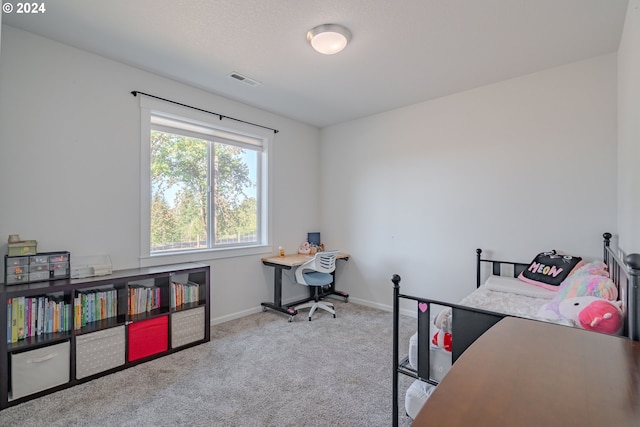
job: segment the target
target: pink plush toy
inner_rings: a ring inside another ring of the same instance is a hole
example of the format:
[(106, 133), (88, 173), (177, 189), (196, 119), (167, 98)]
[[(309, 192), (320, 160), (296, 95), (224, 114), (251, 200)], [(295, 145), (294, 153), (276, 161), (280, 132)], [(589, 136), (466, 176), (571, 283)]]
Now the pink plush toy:
[(559, 310), (563, 317), (573, 320), (576, 325), (585, 329), (610, 334), (621, 334), (623, 327), (623, 315), (620, 301), (611, 302), (605, 299), (588, 296), (568, 298), (560, 302)]
[(580, 324), (584, 329), (593, 330), (609, 334), (621, 334), (623, 325), (623, 316), (619, 302), (615, 303), (607, 300), (600, 300), (592, 302), (588, 305), (579, 313), (578, 318)]

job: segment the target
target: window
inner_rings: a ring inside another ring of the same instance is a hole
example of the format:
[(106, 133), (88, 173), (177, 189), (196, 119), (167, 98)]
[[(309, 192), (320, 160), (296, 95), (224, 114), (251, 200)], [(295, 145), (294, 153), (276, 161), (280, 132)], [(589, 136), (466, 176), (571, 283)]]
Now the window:
[(250, 133), (250, 126), (225, 120), (224, 127), (215, 122), (217, 117), (175, 106), (141, 97), (143, 118), (142, 135), (143, 170), (142, 189), (142, 257), (204, 252), (265, 246), (268, 242), (267, 200), (267, 150), (270, 138), (254, 130)]

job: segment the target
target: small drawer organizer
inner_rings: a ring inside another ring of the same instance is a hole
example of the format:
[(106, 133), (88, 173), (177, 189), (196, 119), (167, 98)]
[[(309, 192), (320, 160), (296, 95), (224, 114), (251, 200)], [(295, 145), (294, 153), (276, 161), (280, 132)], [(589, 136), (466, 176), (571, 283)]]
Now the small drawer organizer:
[(15, 256), (5, 255), (5, 275), (4, 280), (7, 285), (44, 281), (63, 279), (68, 279), (70, 276), (70, 252), (48, 252), (46, 253), (36, 253), (35, 255)]

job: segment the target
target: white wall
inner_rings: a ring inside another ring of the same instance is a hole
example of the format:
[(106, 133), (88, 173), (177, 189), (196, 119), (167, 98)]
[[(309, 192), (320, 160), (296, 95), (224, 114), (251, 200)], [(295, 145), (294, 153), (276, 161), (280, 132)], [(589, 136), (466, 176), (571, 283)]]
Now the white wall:
[[(133, 89), (278, 129), (279, 133), (275, 136), (272, 163), (272, 206), (274, 249), (283, 244), (288, 252), (295, 251), (308, 232), (319, 228), (318, 197), (303, 192), (306, 187), (318, 187), (319, 168), (317, 161), (320, 133), (318, 129), (216, 95), (3, 25), (0, 64), (0, 237), (0, 253), (6, 253), (6, 239), (9, 234), (19, 234), (23, 239), (37, 239), (39, 251), (68, 250), (74, 255), (109, 253), (116, 270), (139, 266), (140, 170), (140, 118), (139, 101), (130, 94)], [(220, 320), (258, 310), (260, 302), (273, 299), (273, 270), (261, 264), (259, 255), (212, 261), (212, 318)], [(287, 282), (284, 291), (284, 299), (295, 299), (299, 295), (306, 295), (307, 289)]]
[(539, 251), (552, 248), (593, 257), (600, 256), (603, 231), (616, 232), (616, 56), (612, 54), (526, 76), (323, 129), (322, 134), (322, 217), (325, 236), (353, 255), (339, 281), (354, 299), (388, 307), (392, 302), (391, 274), (400, 273), (402, 292), (457, 302), (475, 287), (475, 248), (483, 248), (499, 259), (528, 261)]
[(640, 184), (640, 118), (640, 0), (629, 0), (626, 18), (618, 54), (618, 157), (619, 167), (618, 182), (619, 202), (618, 219), (620, 234), (620, 247), (628, 253), (640, 252)]
[[(320, 230), (327, 246), (351, 252), (351, 260), (338, 266), (339, 288), (350, 292), (353, 300), (387, 308), (391, 304), (391, 274), (401, 273), (403, 292), (457, 301), (474, 287), (474, 248), (481, 247), (497, 257), (526, 261), (537, 251), (550, 248), (599, 257), (602, 231), (616, 232), (616, 175), (608, 172), (616, 168), (616, 54), (600, 57), (324, 129), (321, 137), (318, 129), (3, 25), (0, 62), (0, 198), (0, 237), (18, 233), (24, 238), (38, 239), (40, 250), (69, 250), (74, 254), (110, 253), (116, 268), (136, 267), (139, 262), (139, 101), (128, 92), (139, 90), (277, 128), (273, 163), (273, 243), (293, 252), (309, 230)], [(272, 270), (261, 265), (259, 255), (212, 261), (213, 320), (222, 320), (256, 311), (260, 302), (272, 298)], [(286, 280), (284, 298), (291, 301), (300, 295), (300, 288)], [(303, 195), (305, 188), (323, 189), (321, 197)]]

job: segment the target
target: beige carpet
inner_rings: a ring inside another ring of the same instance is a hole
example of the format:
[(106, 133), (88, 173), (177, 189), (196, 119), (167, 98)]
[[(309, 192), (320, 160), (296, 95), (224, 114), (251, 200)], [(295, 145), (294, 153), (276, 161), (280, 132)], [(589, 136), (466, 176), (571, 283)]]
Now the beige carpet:
[[(291, 323), (287, 322), (287, 316), (268, 311), (212, 327), (212, 341), (207, 343), (10, 408), (0, 412), (0, 426), (251, 426), (392, 426), (392, 313), (338, 300), (332, 300), (336, 305), (337, 319), (324, 312), (317, 312), (310, 323), (304, 314)], [(415, 320), (402, 317), (400, 343), (406, 343), (415, 329)], [(408, 426), (411, 422), (404, 414), (403, 391), (399, 401), (401, 426)], [(410, 378), (400, 376), (401, 390), (405, 390), (411, 382)]]

